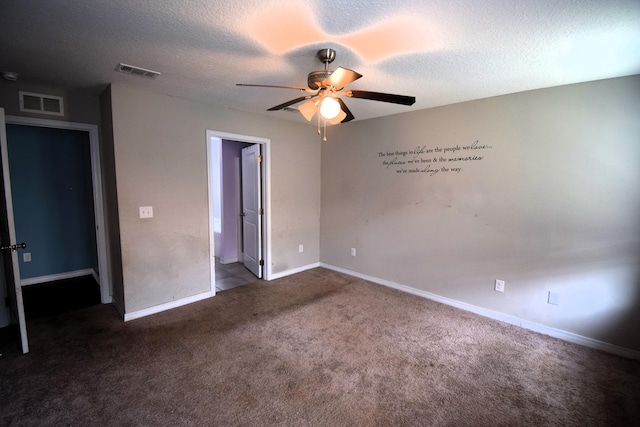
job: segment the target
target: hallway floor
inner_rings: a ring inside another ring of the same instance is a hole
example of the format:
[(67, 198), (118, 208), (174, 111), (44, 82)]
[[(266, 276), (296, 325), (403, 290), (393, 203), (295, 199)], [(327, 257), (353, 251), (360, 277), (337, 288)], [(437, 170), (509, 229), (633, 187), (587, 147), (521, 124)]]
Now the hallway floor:
[(248, 270), (247, 270), (242, 263), (221, 264), (220, 259), (216, 256), (215, 279), (217, 292), (226, 290), (251, 283), (259, 279)]

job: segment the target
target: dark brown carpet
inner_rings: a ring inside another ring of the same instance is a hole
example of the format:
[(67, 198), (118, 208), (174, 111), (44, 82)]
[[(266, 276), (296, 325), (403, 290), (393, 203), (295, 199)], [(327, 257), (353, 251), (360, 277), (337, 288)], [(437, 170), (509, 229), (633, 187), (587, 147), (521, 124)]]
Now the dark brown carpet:
[(29, 322), (31, 354), (19, 356), (17, 346), (4, 343), (0, 363), (0, 425), (74, 425), (315, 426), (640, 426), (640, 363), (568, 343), (324, 269), (317, 269), (269, 282), (260, 282), (223, 292), (214, 298), (124, 324), (111, 306), (100, 305)]

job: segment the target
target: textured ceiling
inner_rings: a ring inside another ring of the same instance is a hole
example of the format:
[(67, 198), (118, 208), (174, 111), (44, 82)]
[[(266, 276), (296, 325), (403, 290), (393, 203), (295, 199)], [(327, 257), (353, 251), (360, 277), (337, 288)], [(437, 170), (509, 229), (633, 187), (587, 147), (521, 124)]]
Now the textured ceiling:
[[(273, 0), (108, 0), (2, 0), (0, 7), (0, 71), (17, 71), (22, 81), (87, 90), (97, 94), (109, 83), (131, 84), (141, 89), (290, 120), (305, 121), (299, 113), (283, 111), (265, 112), (267, 108), (300, 96), (296, 90), (238, 87), (234, 83), (249, 83), (306, 86), (307, 73), (323, 67), (314, 54), (321, 48), (330, 47), (338, 51), (331, 69), (342, 66), (365, 75), (348, 88), (416, 96), (417, 102), (410, 107), (359, 99), (345, 100), (358, 120), (515, 92), (640, 73), (640, 0), (407, 0), (401, 1), (361, 0), (289, 1)], [(152, 80), (113, 71), (120, 62), (159, 71), (162, 76)]]

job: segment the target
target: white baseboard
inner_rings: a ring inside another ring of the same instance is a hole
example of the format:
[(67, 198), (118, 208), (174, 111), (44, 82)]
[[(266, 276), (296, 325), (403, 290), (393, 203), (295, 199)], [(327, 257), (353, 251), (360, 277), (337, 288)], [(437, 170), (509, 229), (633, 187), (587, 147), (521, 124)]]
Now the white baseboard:
[(224, 264), (228, 264), (240, 262), (238, 257), (233, 257), (231, 258), (226, 258), (224, 259), (220, 258), (220, 263), (224, 265)]
[(266, 280), (273, 280), (287, 276), (305, 271), (311, 269), (316, 268), (321, 266), (321, 263), (315, 263), (309, 264), (304, 266), (276, 273), (272, 273)]
[(320, 267), (322, 267), (395, 289), (438, 302), (493, 319), (501, 321), (569, 342), (596, 349), (627, 358), (640, 360), (640, 351), (630, 349), (558, 329), (522, 319), (517, 317), (452, 299), (440, 296), (432, 293), (353, 271), (325, 263), (320, 263)]
[(66, 279), (67, 279), (89, 275), (93, 275), (99, 284), (98, 274), (92, 269), (86, 269), (82, 270), (79, 270), (68, 272), (50, 275), (31, 278), (23, 279), (20, 280), (20, 286), (26, 286), (43, 283)]
[(208, 291), (206, 292), (189, 297), (140, 310), (129, 313), (125, 313), (123, 317), (125, 322), (158, 313), (192, 303), (215, 296), (213, 291)]

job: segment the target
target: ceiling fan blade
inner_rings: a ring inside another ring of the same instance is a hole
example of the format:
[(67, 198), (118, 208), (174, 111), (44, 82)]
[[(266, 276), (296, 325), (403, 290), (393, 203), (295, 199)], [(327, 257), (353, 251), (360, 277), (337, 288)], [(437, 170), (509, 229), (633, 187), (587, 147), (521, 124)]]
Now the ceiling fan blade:
[(415, 102), (415, 97), (409, 96), (376, 92), (365, 91), (359, 90), (344, 90), (344, 95), (349, 97), (365, 99), (385, 102), (406, 105), (413, 105)]
[(276, 106), (270, 108), (266, 111), (273, 111), (280, 110), (291, 105), (298, 103), (302, 101), (313, 97), (313, 95), (306, 95), (308, 96), (303, 96), (286, 102)]
[(346, 116), (341, 122), (341, 123), (345, 123), (355, 119), (355, 118), (344, 102), (340, 98), (336, 98), (336, 99), (339, 103), (341, 107), (341, 109), (346, 115)]
[(308, 88), (299, 86), (291, 86), (275, 85), (253, 84), (245, 84), (239, 83), (235, 85), (237, 86), (256, 87), (278, 88), (290, 89), (294, 89), (307, 92), (316, 92)]
[(340, 90), (352, 82), (362, 77), (362, 75), (352, 70), (340, 67), (333, 71), (321, 84), (323, 87), (328, 86), (333, 86), (335, 90)]
[(317, 105), (317, 100), (311, 99), (298, 107), (299, 110), (308, 122), (309, 121), (313, 118), (316, 113), (318, 108)]

